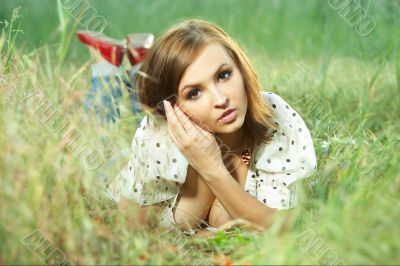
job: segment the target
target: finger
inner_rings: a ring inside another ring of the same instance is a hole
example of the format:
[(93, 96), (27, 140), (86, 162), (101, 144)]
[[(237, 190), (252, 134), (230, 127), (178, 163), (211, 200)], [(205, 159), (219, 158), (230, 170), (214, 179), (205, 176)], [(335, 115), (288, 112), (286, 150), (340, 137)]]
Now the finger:
[(164, 108), (167, 119), (167, 126), (169, 133), (170, 136), (173, 141), (177, 146), (179, 144), (176, 141), (175, 133), (172, 126), (173, 122), (172, 123), (173, 119), (171, 112), (171, 107), (169, 105), (166, 101), (163, 101)]
[(191, 120), (189, 118), (182, 110), (178, 105), (175, 105), (174, 108), (178, 117), (181, 122), (182, 125), (189, 136), (194, 136), (198, 134), (199, 134), (198, 130), (194, 125), (195, 123)]
[(203, 134), (207, 134), (211, 132), (209, 131), (205, 129), (204, 129), (197, 124), (195, 123), (193, 123), (194, 127), (198, 130)]
[[(187, 132), (191, 132), (191, 136), (195, 136), (198, 134), (208, 135), (208, 134), (210, 131), (204, 129), (195, 122), (192, 118), (185, 114), (184, 109), (182, 106), (178, 106), (178, 108), (183, 114), (188, 122), (184, 124), (186, 125), (187, 124), (194, 128), (192, 129), (187, 129), (185, 128)], [(206, 127), (208, 128), (207, 125)]]
[(180, 121), (170, 103), (169, 102), (164, 100), (165, 110), (166, 110), (167, 120), (169, 121), (168, 125), (171, 129), (176, 139), (182, 141), (187, 141), (188, 137), (188, 136)]
[(173, 143), (174, 143), (177, 148), (178, 146), (178, 150), (180, 148), (180, 144), (177, 140), (175, 134), (172, 130), (170, 126), (168, 124), (168, 128), (169, 134)]

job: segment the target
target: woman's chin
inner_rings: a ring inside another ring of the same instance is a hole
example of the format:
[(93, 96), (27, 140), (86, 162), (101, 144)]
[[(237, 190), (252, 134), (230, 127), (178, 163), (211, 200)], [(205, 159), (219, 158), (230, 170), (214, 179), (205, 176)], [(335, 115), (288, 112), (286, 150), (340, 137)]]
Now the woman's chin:
[(215, 133), (220, 134), (227, 134), (236, 132), (241, 129), (244, 123), (244, 121), (239, 121), (238, 119), (228, 124), (219, 123), (216, 129)]

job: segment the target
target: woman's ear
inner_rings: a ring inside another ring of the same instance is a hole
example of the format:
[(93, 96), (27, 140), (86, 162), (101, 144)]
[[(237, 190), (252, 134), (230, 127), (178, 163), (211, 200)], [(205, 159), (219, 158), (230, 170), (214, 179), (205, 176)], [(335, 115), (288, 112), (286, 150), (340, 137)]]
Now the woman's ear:
[(165, 100), (169, 102), (170, 102), (170, 103), (173, 108), (178, 101), (177, 96), (175, 95), (171, 95), (164, 99)]

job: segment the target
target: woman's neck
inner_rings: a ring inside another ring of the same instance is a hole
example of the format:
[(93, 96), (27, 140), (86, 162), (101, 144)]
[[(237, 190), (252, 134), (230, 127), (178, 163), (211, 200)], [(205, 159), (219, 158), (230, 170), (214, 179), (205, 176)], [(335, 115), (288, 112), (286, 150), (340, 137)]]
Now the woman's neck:
[(235, 132), (226, 134), (222, 134), (220, 133), (216, 134), (216, 139), (217, 137), (221, 146), (221, 152), (223, 153), (233, 151), (235, 151), (242, 148), (245, 144), (248, 144), (248, 133), (244, 127), (242, 127), (242, 128)]

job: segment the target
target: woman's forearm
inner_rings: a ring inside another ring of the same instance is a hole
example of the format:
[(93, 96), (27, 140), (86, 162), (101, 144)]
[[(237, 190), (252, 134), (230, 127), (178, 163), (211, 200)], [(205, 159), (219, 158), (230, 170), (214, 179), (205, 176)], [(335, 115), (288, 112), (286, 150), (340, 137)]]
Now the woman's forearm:
[(227, 170), (225, 171), (217, 171), (212, 174), (204, 176), (204, 179), (215, 196), (221, 203), (225, 209), (233, 219), (242, 218), (250, 222), (260, 225), (264, 228), (266, 228), (270, 226), (275, 213), (277, 212), (277, 209), (269, 208), (245, 191)]

